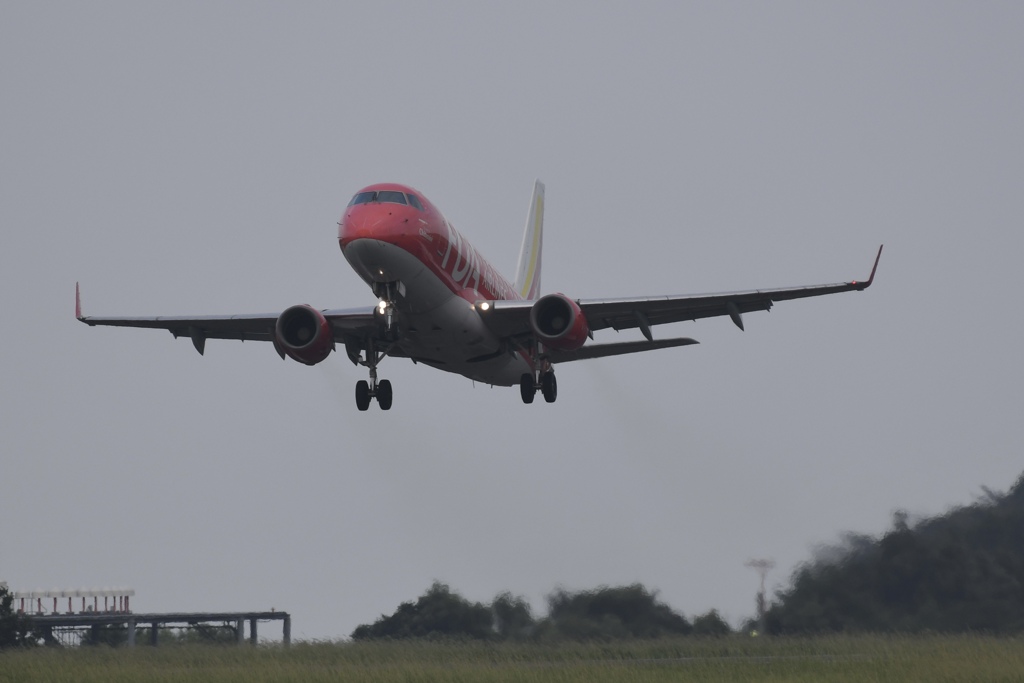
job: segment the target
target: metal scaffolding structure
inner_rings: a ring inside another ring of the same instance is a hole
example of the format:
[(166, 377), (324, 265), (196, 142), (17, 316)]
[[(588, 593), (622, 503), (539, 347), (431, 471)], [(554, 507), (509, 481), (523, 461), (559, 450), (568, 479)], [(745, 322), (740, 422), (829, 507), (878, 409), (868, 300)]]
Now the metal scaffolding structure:
[(67, 637), (73, 632), (85, 633), (92, 632), (94, 639), (102, 627), (125, 627), (128, 647), (136, 646), (136, 628), (144, 626), (149, 626), (149, 644), (155, 646), (159, 644), (160, 627), (174, 626), (186, 628), (194, 628), (208, 624), (227, 625), (233, 628), (238, 643), (245, 643), (245, 623), (249, 624), (249, 642), (254, 645), (258, 643), (258, 622), (281, 621), (283, 632), (282, 642), (286, 647), (291, 643), (291, 617), (287, 612), (265, 612), (127, 613), (26, 614), (32, 628), (41, 631), (47, 640), (61, 641), (58, 635), (62, 633)]
[[(149, 645), (158, 645), (161, 629), (194, 629), (207, 633), (224, 627), (233, 633), (237, 643), (246, 642), (246, 623), (248, 623), (248, 641), (254, 645), (258, 643), (258, 622), (282, 621), (282, 640), (285, 647), (291, 644), (291, 616), (286, 612), (273, 611), (138, 613), (132, 612), (130, 600), (135, 594), (134, 588), (120, 587), (114, 588), (34, 590), (12, 592), (14, 607), (27, 621), (32, 628), (48, 641), (68, 645), (75, 645), (87, 640), (98, 643), (103, 629), (123, 629), (124, 642), (130, 647), (136, 645), (136, 628), (147, 629)], [(7, 583), (0, 581), (0, 587), (7, 589)]]
[[(130, 598), (135, 595), (134, 589), (125, 587), (108, 588), (72, 589), (62, 589), (19, 591), (12, 593), (18, 613), (40, 615), (48, 613), (53, 614), (99, 613), (130, 613)], [(61, 612), (59, 602), (63, 599), (67, 599), (67, 612)], [(80, 609), (76, 612), (74, 602), (77, 598), (81, 600)], [(103, 599), (103, 607), (101, 612), (99, 604), (100, 597)]]

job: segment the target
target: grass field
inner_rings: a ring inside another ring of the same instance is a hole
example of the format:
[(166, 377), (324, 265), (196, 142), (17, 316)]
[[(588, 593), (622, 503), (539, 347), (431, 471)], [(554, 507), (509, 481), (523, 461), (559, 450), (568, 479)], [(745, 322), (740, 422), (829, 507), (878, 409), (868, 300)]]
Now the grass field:
[(0, 652), (0, 681), (21, 681), (121, 683), (130, 681), (291, 682), (337, 681), (387, 683), (393, 681), (562, 681), (566, 682), (619, 681), (939, 681), (1024, 681), (1024, 639), (977, 636), (864, 636), (809, 638), (754, 638), (738, 636), (713, 640), (683, 639), (595, 644), (540, 645), (418, 642), (372, 643), (298, 643), (287, 649), (277, 646), (168, 646), (164, 647), (48, 649)]

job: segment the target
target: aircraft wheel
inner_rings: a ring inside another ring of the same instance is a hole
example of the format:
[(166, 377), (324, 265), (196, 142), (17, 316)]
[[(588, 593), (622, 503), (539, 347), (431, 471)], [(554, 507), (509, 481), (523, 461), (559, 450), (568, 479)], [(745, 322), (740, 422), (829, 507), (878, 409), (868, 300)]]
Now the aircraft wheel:
[(551, 403), (555, 403), (557, 396), (557, 381), (553, 372), (548, 372), (543, 375), (542, 384), (542, 392), (546, 402)]
[(534, 384), (533, 378), (531, 374), (523, 374), (520, 381), (521, 399), (526, 404), (530, 404), (533, 402), (536, 390)]
[(379, 382), (377, 388), (377, 400), (381, 409), (387, 411), (392, 407), (393, 395), (392, 385), (390, 381), (385, 379)]
[(359, 411), (364, 411), (368, 410), (371, 400), (368, 382), (365, 380), (361, 380), (356, 383), (355, 394), (357, 407)]

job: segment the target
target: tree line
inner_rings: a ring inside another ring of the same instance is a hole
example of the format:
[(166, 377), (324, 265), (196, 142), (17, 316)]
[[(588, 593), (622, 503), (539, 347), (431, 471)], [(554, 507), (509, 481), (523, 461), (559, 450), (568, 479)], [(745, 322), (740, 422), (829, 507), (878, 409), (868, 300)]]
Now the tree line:
[(715, 609), (689, 620), (658, 599), (657, 594), (638, 584), (575, 592), (558, 589), (547, 597), (547, 615), (536, 619), (525, 599), (507, 592), (501, 593), (489, 604), (469, 601), (439, 581), (435, 583), (414, 602), (404, 602), (390, 615), (383, 615), (373, 623), (358, 626), (351, 634), (353, 640), (425, 638), (461, 638), (481, 640), (546, 640), (569, 639), (581, 640), (604, 639), (653, 638), (671, 635), (696, 635), (713, 636), (730, 634), (732, 630)]
[[(983, 488), (984, 495), (972, 505), (954, 508), (942, 515), (914, 520), (903, 510), (894, 514), (892, 528), (877, 538), (861, 534), (845, 534), (836, 545), (821, 549), (811, 560), (797, 567), (785, 588), (779, 590), (763, 615), (763, 629), (774, 635), (852, 632), (1024, 633), (1024, 473), (1005, 494)], [(508, 593), (499, 594), (489, 605), (467, 601), (443, 583), (436, 583), (416, 601), (403, 603), (395, 612), (353, 630), (352, 640), (449, 636), (482, 639), (591, 639), (654, 638), (669, 635), (725, 635), (732, 631), (715, 609), (689, 621), (639, 584), (577, 592), (558, 590), (547, 596), (547, 615), (535, 619), (526, 600)], [(761, 627), (753, 617), (740, 630), (748, 633)]]
[(892, 528), (879, 538), (850, 534), (794, 571), (788, 587), (780, 591), (764, 617), (768, 633), (783, 634), (826, 632), (971, 632), (1018, 633), (1024, 630), (1024, 474), (1006, 494), (984, 489), (984, 496), (971, 505), (952, 509), (944, 515), (912, 522), (906, 511), (894, 514)]
[[(952, 509), (944, 515), (912, 521), (905, 511), (894, 514), (892, 528), (878, 538), (857, 534), (845, 534), (837, 545), (821, 550), (812, 560), (797, 567), (785, 588), (779, 590), (763, 616), (764, 629), (771, 635), (843, 632), (967, 632), (1024, 633), (1024, 478), (1023, 474), (1006, 494), (987, 490), (974, 504)], [(504, 591), (488, 604), (470, 601), (438, 581), (415, 601), (402, 603), (393, 613), (358, 627), (350, 634), (353, 640), (457, 637), (484, 640), (626, 639), (671, 636), (717, 636), (731, 634), (731, 629), (715, 609), (689, 620), (658, 599), (656, 593), (639, 584), (574, 592), (559, 589), (547, 596), (547, 614), (535, 617), (527, 600)], [(31, 632), (26, 618), (12, 610), (13, 597), (0, 586), (0, 649), (39, 643), (40, 636)], [(184, 639), (229, 640), (231, 633), (187, 635)], [(120, 634), (102, 633), (96, 639), (113, 644)], [(742, 631), (756, 629), (756, 620), (750, 619)]]

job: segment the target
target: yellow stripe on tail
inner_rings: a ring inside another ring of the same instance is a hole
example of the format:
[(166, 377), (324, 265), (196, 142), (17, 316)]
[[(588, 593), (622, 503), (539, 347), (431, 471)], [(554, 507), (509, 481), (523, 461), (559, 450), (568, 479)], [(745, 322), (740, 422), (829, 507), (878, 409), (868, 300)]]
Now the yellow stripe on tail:
[(536, 299), (540, 296), (541, 265), (544, 201), (545, 185), (538, 179), (535, 185), (525, 229), (523, 241), (518, 263), (516, 279), (514, 284), (516, 292), (524, 299), (531, 300)]

